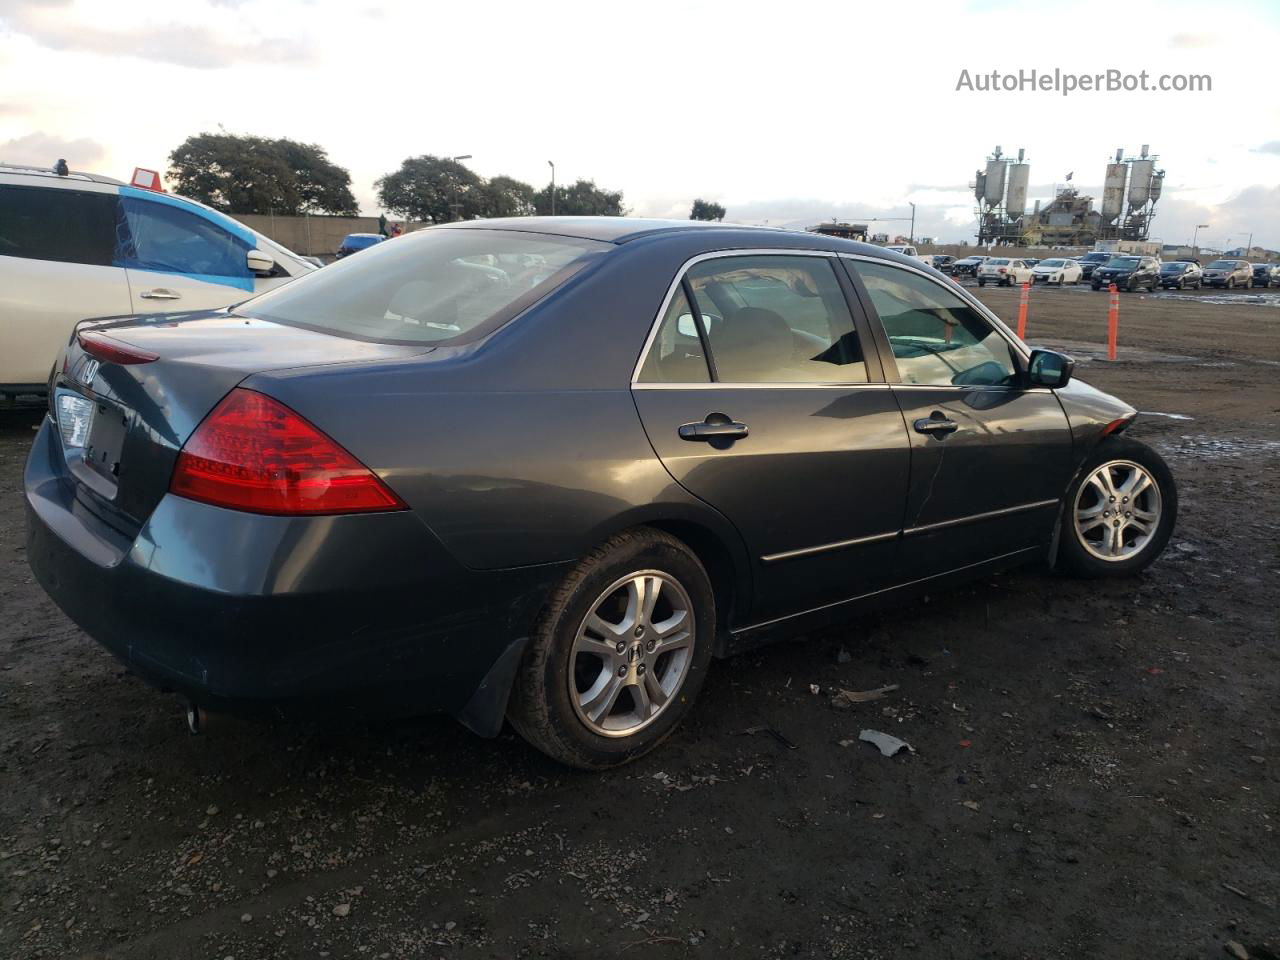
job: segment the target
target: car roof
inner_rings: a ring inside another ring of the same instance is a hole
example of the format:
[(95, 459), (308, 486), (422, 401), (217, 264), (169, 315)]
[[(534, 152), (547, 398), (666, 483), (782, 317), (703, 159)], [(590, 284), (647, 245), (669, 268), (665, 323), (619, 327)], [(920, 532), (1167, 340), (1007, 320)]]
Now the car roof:
[(126, 184), (119, 180), (95, 174), (79, 171), (71, 171), (65, 175), (59, 175), (50, 168), (0, 162), (0, 174), (24, 176), (30, 176), (56, 182), (89, 182), (121, 186)]
[[(919, 268), (922, 261), (883, 246), (807, 231), (714, 222), (648, 219), (620, 217), (518, 217), (463, 221), (436, 225), (408, 234), (410, 240), (435, 230), (476, 229), (502, 230), (601, 241), (624, 246), (637, 241), (682, 244), (686, 246), (700, 245), (705, 251), (737, 249), (747, 251), (758, 248), (782, 251), (788, 249), (855, 254)], [(696, 238), (697, 244), (690, 244), (690, 238)]]
[(585, 217), (551, 217), (535, 216), (461, 221), (438, 225), (437, 228), (460, 229), (501, 229), (572, 237), (620, 244), (656, 234), (720, 229), (738, 231), (748, 230), (778, 233), (790, 233), (779, 228), (726, 224), (715, 221), (700, 221), (601, 216)]

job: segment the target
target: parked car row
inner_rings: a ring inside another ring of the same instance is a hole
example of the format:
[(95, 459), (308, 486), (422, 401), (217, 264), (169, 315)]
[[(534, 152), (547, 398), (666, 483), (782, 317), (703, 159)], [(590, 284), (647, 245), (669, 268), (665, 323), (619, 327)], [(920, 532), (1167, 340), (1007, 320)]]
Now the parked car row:
[(1280, 263), (1272, 263), (1268, 264), (1254, 264), (1252, 282), (1255, 287), (1263, 287), (1280, 286)]
[(974, 277), (980, 287), (992, 283), (1003, 286), (1037, 283), (1064, 285), (1087, 281), (1095, 291), (1114, 283), (1122, 290), (1200, 289), (1204, 286), (1225, 288), (1280, 287), (1280, 263), (1256, 264), (1234, 259), (1215, 260), (1203, 269), (1194, 259), (1164, 262), (1156, 257), (1093, 250), (1079, 257), (1058, 257), (1041, 260), (1030, 258), (1010, 258), (978, 254), (962, 258), (934, 255), (931, 265), (954, 278)]

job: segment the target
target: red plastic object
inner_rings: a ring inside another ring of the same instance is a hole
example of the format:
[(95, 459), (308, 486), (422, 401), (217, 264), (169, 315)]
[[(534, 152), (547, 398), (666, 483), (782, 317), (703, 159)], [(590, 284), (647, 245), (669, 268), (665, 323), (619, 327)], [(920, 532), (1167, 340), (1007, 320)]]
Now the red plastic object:
[(170, 483), (170, 492), (182, 497), (232, 509), (269, 515), (329, 515), (406, 509), (406, 505), (372, 471), (316, 427), (282, 403), (258, 392), (238, 387), (229, 393), (194, 431), (180, 452)]
[(132, 365), (152, 362), (158, 359), (158, 355), (96, 332), (82, 332), (77, 335), (78, 344), (84, 352), (101, 361), (124, 365)]

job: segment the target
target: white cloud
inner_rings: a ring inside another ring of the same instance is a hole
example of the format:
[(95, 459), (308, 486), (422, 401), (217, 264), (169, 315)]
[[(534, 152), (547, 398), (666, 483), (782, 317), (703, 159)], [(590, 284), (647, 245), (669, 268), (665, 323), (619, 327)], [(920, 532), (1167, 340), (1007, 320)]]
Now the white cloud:
[(185, 11), (188, 20), (158, 21), (143, 17), (122, 16), (120, 7), (105, 8), (62, 0), (46, 0), (38, 3), (6, 3), (0, 10), (0, 20), (14, 33), (51, 50), (136, 58), (151, 63), (168, 63), (203, 69), (226, 67), (241, 63), (305, 61), (311, 53), (306, 44), (290, 36), (260, 36), (250, 16), (237, 12), (239, 3), (212, 0), (209, 5), (191, 3)]
[(79, 138), (71, 140), (41, 132), (33, 133), (0, 142), (0, 162), (32, 166), (52, 167), (58, 159), (66, 159), (70, 168), (94, 172), (95, 167), (106, 156), (106, 149), (102, 144), (87, 138)]

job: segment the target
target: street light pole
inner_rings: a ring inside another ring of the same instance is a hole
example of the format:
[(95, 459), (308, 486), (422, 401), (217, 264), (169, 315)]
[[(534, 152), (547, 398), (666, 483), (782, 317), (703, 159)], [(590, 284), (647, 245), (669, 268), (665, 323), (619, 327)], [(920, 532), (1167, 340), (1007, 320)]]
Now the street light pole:
[(1202, 228), (1208, 229), (1211, 224), (1200, 224), (1196, 225), (1191, 246), (1193, 250), (1198, 250), (1196, 243), (1198, 235), (1198, 230)]
[(916, 210), (916, 204), (912, 202), (908, 201), (912, 211), (911, 219), (909, 243), (914, 246), (914, 225)]
[[(453, 210), (454, 219), (460, 219), (460, 205), (458, 202), (458, 185), (455, 179), (453, 186), (453, 202), (451, 206)], [(467, 154), (448, 158), (453, 162), (459, 162), (467, 159), (471, 159), (472, 155)]]
[(553, 161), (547, 160), (551, 170), (550, 199), (550, 215), (555, 217), (555, 165)]

